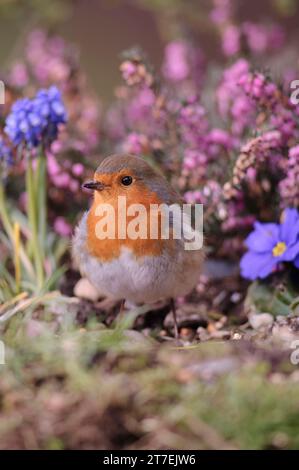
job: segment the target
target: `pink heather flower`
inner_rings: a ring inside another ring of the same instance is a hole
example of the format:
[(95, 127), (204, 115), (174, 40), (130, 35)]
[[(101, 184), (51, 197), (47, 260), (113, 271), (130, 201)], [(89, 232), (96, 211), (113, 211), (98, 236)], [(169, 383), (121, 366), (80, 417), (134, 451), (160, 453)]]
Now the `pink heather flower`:
[(183, 168), (187, 170), (192, 170), (205, 165), (207, 163), (208, 159), (207, 155), (197, 150), (189, 149), (187, 149), (184, 154)]
[(229, 57), (233, 56), (239, 53), (240, 51), (240, 31), (238, 27), (233, 25), (231, 25), (226, 28), (225, 29), (222, 38), (222, 49), (225, 55)]
[(124, 122), (122, 114), (120, 107), (114, 105), (107, 110), (106, 117), (106, 123), (107, 133), (109, 137), (112, 141), (118, 141), (125, 137), (126, 129)]
[(289, 157), (294, 160), (295, 163), (295, 161), (298, 162), (299, 160), (299, 145), (295, 145), (297, 146), (292, 147), (289, 152)]
[(272, 148), (278, 147), (276, 148), (279, 148), (282, 144), (282, 139), (281, 132), (278, 130), (272, 130), (274, 131), (269, 131), (264, 133), (262, 137), (264, 142), (270, 143)]
[(271, 115), (270, 120), (270, 124), (277, 129), (279, 129), (284, 143), (287, 145), (290, 139), (298, 139), (299, 133), (297, 121), (296, 117), (292, 111), (285, 108), (279, 104), (275, 106), (275, 107)]
[(248, 181), (252, 182), (256, 180), (257, 172), (256, 168), (251, 167), (247, 169), (246, 173), (246, 177)]
[(73, 142), (73, 148), (77, 150), (78, 152), (85, 153), (86, 151), (87, 145), (86, 147), (86, 142), (84, 142), (80, 140), (75, 140), (77, 141)]
[(123, 78), (125, 81), (127, 86), (132, 86), (140, 84), (144, 84), (150, 87), (153, 83), (153, 75), (148, 69), (142, 57), (137, 58), (134, 53), (132, 59), (125, 60), (120, 66), (120, 70)]
[(78, 177), (83, 175), (84, 173), (84, 167), (81, 163), (77, 163), (72, 166), (72, 172), (75, 176), (79, 176)]
[(198, 191), (188, 191), (184, 194), (184, 198), (186, 202), (186, 203), (191, 204), (199, 203), (203, 203), (203, 199), (201, 191), (197, 190)]
[(200, 190), (188, 191), (184, 194), (184, 198), (186, 202), (192, 204), (196, 203), (205, 204), (209, 204), (210, 208), (215, 206), (215, 210), (218, 210), (222, 194), (222, 189), (218, 182), (213, 180), (207, 180), (206, 183)]
[(155, 103), (155, 96), (152, 90), (146, 87), (145, 87), (136, 93), (136, 94), (128, 104), (126, 110), (126, 120), (129, 121), (131, 127), (133, 128), (138, 125), (144, 121), (150, 122), (148, 121), (152, 119), (153, 112), (153, 108)]
[(210, 17), (211, 21), (217, 25), (220, 25), (226, 23), (230, 18), (232, 14), (232, 7), (231, 0), (213, 0), (214, 7), (210, 13)]
[(132, 153), (137, 155), (148, 152), (148, 147), (149, 145), (147, 137), (143, 134), (139, 134), (135, 132), (133, 132), (129, 134), (128, 135), (122, 146), (123, 147), (123, 151), (127, 153)]
[(57, 217), (54, 222), (54, 229), (56, 233), (66, 238), (70, 236), (72, 232), (72, 228), (70, 224), (62, 217)]
[(261, 103), (271, 104), (271, 101), (276, 101), (275, 94), (277, 91), (277, 86), (273, 83), (269, 82), (265, 76), (261, 73), (254, 72), (246, 74), (240, 77), (238, 83), (241, 89), (243, 89), (246, 94), (250, 96), (250, 98), (257, 100)]
[(217, 128), (213, 128), (209, 133), (207, 137), (207, 140), (209, 144), (217, 144), (224, 147), (226, 149), (228, 149), (232, 148), (232, 138), (230, 134), (226, 131), (222, 129)]
[(208, 201), (214, 205), (218, 205), (220, 201), (222, 193), (222, 189), (218, 182), (214, 180), (208, 180), (202, 189), (202, 194), (206, 199), (206, 201)]
[(72, 179), (69, 184), (69, 188), (71, 192), (76, 193), (79, 189), (80, 185), (78, 181), (73, 179)]
[(53, 184), (57, 187), (62, 188), (66, 188), (69, 186), (71, 179), (70, 175), (68, 173), (64, 172), (56, 175), (53, 175), (52, 178)]
[(244, 33), (249, 47), (253, 52), (261, 53), (266, 51), (268, 43), (268, 36), (267, 31), (264, 26), (248, 22), (245, 22), (242, 27)]
[(39, 29), (30, 33), (26, 46), (25, 55), (26, 59), (31, 67), (31, 72), (41, 85), (46, 85), (55, 82), (63, 86), (70, 75), (70, 65), (66, 54), (65, 43), (61, 38), (49, 36)]
[(166, 79), (175, 84), (183, 84), (181, 91), (181, 96), (185, 98), (192, 93), (198, 93), (201, 86), (202, 86), (204, 75), (205, 62), (203, 54), (200, 48), (194, 46), (193, 44), (183, 40), (178, 40), (169, 43), (165, 48), (164, 61), (162, 67), (162, 74)]
[(281, 203), (282, 207), (292, 206), (295, 207), (299, 207), (299, 145), (296, 145), (289, 150), (289, 157), (287, 162), (286, 173), (286, 177), (280, 182), (279, 187), (281, 199)]
[(121, 71), (123, 79), (126, 81), (128, 80), (136, 74), (137, 70), (137, 65), (130, 61), (125, 61), (122, 65)]
[(244, 80), (250, 72), (250, 67), (248, 62), (244, 59), (238, 59), (234, 64), (224, 71), (222, 79), (217, 89), (216, 94), (217, 106), (220, 114), (223, 119), (231, 121), (231, 132), (233, 136), (241, 136), (246, 129), (246, 128), (255, 123), (256, 109), (256, 105), (245, 93), (243, 89), (240, 85), (240, 81)]
[(165, 77), (171, 81), (175, 82), (185, 80), (188, 76), (190, 72), (188, 61), (188, 48), (185, 41), (173, 41), (166, 46), (165, 51), (165, 55), (163, 69), (163, 73)]
[(180, 109), (178, 117), (178, 123), (180, 132), (184, 141), (190, 145), (197, 145), (200, 140), (202, 140), (202, 136), (206, 134), (208, 130), (208, 123), (206, 117), (206, 112), (203, 106), (196, 102), (192, 102), (185, 105)]
[(256, 112), (265, 108), (271, 112), (269, 118), (269, 126), (279, 131), (285, 144), (288, 144), (290, 139), (297, 139), (299, 135), (297, 122), (296, 109), (288, 100), (283, 100), (280, 98), (281, 94), (278, 87), (275, 83), (269, 81), (263, 74), (254, 72), (242, 75), (238, 81), (239, 86), (252, 102), (253, 105), (255, 101)]
[(245, 22), (242, 26), (242, 31), (246, 38), (249, 49), (254, 53), (264, 53), (267, 51), (278, 49), (283, 45), (285, 37), (284, 31), (277, 25), (273, 26), (267, 26), (250, 22)]
[(240, 216), (229, 216), (221, 225), (221, 229), (225, 232), (235, 231), (246, 230), (252, 227), (252, 226), (255, 221), (255, 217), (251, 215), (244, 215)]
[(278, 88), (276, 84), (274, 83), (268, 82), (270, 83), (266, 83), (265, 88), (264, 86), (265, 95), (270, 98), (274, 97), (274, 96), (277, 92)]
[(55, 156), (50, 153), (48, 153), (47, 162), (47, 169), (50, 176), (54, 176), (60, 173), (61, 169), (55, 157)]
[(268, 48), (272, 50), (276, 49), (280, 49), (285, 43), (286, 36), (285, 32), (280, 26), (276, 24), (271, 26), (269, 31), (268, 40)]
[(218, 158), (223, 152), (223, 150), (227, 151), (233, 148), (236, 143), (234, 138), (227, 132), (221, 129), (213, 129), (207, 134), (206, 139), (206, 146), (207, 150), (206, 150), (210, 157), (210, 159)]
[(18, 87), (25, 87), (28, 83), (29, 78), (27, 69), (25, 65), (21, 62), (18, 62), (13, 65), (9, 75), (9, 80), (12, 85)]
[(54, 36), (56, 37), (51, 37), (49, 41), (48, 39), (48, 49), (50, 53), (57, 56), (61, 56), (63, 55), (66, 48), (66, 44), (63, 38), (62, 37)]
[(63, 149), (63, 145), (61, 141), (57, 140), (53, 142), (51, 146), (51, 151), (53, 154), (57, 154), (61, 152)]

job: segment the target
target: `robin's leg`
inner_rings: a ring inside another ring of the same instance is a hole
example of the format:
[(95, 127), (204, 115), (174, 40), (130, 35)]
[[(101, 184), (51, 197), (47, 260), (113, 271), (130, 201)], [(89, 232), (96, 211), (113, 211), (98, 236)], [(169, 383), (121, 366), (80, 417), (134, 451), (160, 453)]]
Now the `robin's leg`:
[(175, 301), (172, 297), (170, 301), (171, 308), (173, 315), (174, 325), (174, 329), (175, 339), (177, 339), (179, 338), (179, 334), (178, 323), (177, 324), (176, 310)]

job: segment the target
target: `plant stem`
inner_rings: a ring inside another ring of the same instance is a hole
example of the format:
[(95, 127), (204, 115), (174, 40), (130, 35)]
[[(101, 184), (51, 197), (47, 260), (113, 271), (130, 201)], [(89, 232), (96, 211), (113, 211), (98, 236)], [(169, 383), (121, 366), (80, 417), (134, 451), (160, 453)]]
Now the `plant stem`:
[(14, 259), (15, 275), (16, 293), (17, 295), (20, 291), (21, 273), (20, 252), (20, 225), (16, 222), (15, 221), (14, 228)]
[(31, 230), (32, 238), (32, 249), (34, 262), (37, 276), (38, 286), (41, 290), (44, 280), (43, 258), (42, 256), (39, 237), (38, 236), (38, 226), (37, 203), (37, 195), (35, 189), (34, 178), (32, 166), (32, 160), (30, 155), (27, 160), (26, 181), (26, 186), (28, 197), (28, 218)]
[[(14, 239), (14, 234), (13, 225), (8, 213), (6, 199), (4, 182), (0, 182), (0, 216), (3, 227), (13, 247)], [(34, 275), (33, 268), (29, 259), (23, 248), (22, 243), (20, 238), (20, 257), (24, 267), (27, 272), (29, 276), (33, 277)]]
[(37, 160), (36, 185), (36, 198), (37, 204), (38, 226), (39, 240), (43, 256), (45, 257), (46, 242), (47, 234), (47, 195), (46, 160), (43, 150)]
[(4, 183), (0, 181), (0, 214), (2, 223), (5, 230), (10, 239), (11, 239), (13, 232), (12, 224), (11, 224), (7, 210), (6, 202), (5, 200), (5, 196)]

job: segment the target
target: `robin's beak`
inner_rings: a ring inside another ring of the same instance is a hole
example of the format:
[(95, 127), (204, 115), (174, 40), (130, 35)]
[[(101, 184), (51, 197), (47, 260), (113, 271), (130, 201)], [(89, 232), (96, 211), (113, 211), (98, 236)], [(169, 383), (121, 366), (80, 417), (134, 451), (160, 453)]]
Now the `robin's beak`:
[(81, 186), (86, 189), (102, 191), (106, 186), (106, 185), (101, 182), (97, 181), (88, 181)]

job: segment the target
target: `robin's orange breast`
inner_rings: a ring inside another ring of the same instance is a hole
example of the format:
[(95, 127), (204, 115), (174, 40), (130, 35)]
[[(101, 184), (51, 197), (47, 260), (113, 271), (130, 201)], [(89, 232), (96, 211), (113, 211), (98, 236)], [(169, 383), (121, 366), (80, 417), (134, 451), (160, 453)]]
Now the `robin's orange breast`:
[[(150, 191), (145, 185), (137, 187), (131, 189), (125, 194), (126, 208), (127, 209), (133, 204), (140, 204), (143, 208), (142, 212), (137, 212), (138, 222), (135, 215), (128, 215), (126, 211), (124, 219), (124, 211), (119, 218), (119, 211), (124, 209), (120, 205), (119, 194), (112, 190), (110, 191), (97, 192), (87, 218), (87, 248), (90, 254), (102, 261), (110, 261), (120, 256), (122, 248), (129, 248), (137, 257), (150, 256), (160, 256), (166, 247), (171, 252), (174, 248), (174, 240), (171, 239), (167, 240), (161, 238), (161, 212), (155, 218), (151, 217), (153, 205), (159, 206), (162, 202), (155, 192)], [(107, 217), (107, 213), (99, 214), (104, 204), (108, 204), (113, 209), (114, 217), (112, 231), (109, 229), (110, 235), (103, 239), (99, 238), (98, 229), (100, 223), (104, 222), (102, 218)], [(142, 228), (143, 238), (132, 239), (130, 235), (134, 218), (136, 222), (136, 227), (138, 231)], [(151, 235), (153, 233), (159, 234), (157, 239), (153, 239)], [(110, 237), (113, 232), (115, 237)]]

